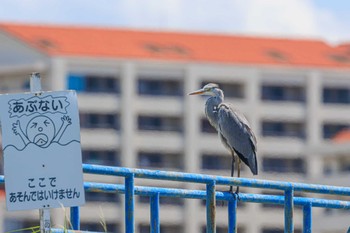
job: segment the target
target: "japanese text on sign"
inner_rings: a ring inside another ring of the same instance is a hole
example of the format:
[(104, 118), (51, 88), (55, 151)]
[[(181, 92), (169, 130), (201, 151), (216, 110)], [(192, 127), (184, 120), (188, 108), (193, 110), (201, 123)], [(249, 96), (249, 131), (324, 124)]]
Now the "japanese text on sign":
[[(34, 178), (29, 178), (27, 186), (32, 190), (30, 191), (23, 191), (11, 192), (10, 195), (9, 201), (12, 203), (20, 202), (41, 201), (53, 200), (72, 199), (79, 198), (81, 193), (75, 189), (77, 188), (67, 188), (63, 189), (63, 188), (58, 189), (54, 187), (56, 187), (57, 177), (51, 177), (48, 178), (42, 177), (36, 179)], [(48, 188), (50, 189), (40, 190), (43, 188)]]
[(23, 115), (27, 115), (28, 116), (35, 113), (43, 114), (46, 113), (54, 113), (59, 112), (63, 114), (67, 113), (66, 107), (67, 108), (69, 104), (66, 97), (54, 97), (49, 95), (42, 98), (39, 96), (34, 96), (28, 99), (13, 99), (9, 101), (9, 109), (10, 117), (19, 117)]

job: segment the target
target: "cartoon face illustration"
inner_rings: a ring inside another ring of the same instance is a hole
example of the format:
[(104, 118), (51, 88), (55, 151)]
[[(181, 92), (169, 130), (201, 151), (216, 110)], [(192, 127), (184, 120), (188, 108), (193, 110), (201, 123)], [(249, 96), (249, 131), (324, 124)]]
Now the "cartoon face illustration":
[(14, 134), (19, 136), (23, 141), (26, 146), (30, 143), (33, 143), (38, 146), (44, 148), (48, 147), (52, 142), (59, 143), (61, 138), (65, 131), (68, 126), (72, 124), (72, 121), (70, 117), (66, 115), (61, 117), (62, 122), (57, 133), (56, 132), (56, 128), (54, 122), (48, 117), (43, 115), (39, 115), (31, 119), (28, 123), (26, 127), (26, 131), (24, 132), (21, 127), (20, 121), (18, 120), (12, 124), (12, 129)]
[(45, 148), (46, 147), (51, 143), (54, 138), (55, 134), (55, 126), (52, 120), (49, 118), (45, 116), (37, 116), (29, 121), (26, 130), (26, 134), (29, 141), (32, 142), (38, 146)]

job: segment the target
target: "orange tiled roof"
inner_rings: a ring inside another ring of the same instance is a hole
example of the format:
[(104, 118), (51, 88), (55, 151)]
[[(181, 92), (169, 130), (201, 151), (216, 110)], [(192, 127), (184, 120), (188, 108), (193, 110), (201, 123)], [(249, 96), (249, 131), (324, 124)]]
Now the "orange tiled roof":
[(81, 27), (73, 26), (34, 25), (2, 23), (0, 27), (1, 30), (21, 40), (42, 52), (52, 56), (78, 56), (123, 58), (168, 60), (248, 64), (295, 66), (335, 68), (350, 68), (350, 57), (349, 46), (333, 47), (320, 40), (267, 38), (242, 36), (210, 34), (148, 31), (106, 28)]

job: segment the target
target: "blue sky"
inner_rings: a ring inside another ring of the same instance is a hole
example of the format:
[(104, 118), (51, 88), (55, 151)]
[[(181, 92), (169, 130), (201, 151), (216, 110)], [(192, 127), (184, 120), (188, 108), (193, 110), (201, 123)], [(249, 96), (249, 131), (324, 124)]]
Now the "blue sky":
[(85, 25), (115, 27), (121, 27), (157, 30), (186, 31), (248, 35), (301, 38), (313, 38), (325, 40), (332, 43), (350, 42), (350, 1), (346, 0), (74, 0), (70, 1), (54, 0), (2, 0), (0, 10), (0, 21), (15, 22)]

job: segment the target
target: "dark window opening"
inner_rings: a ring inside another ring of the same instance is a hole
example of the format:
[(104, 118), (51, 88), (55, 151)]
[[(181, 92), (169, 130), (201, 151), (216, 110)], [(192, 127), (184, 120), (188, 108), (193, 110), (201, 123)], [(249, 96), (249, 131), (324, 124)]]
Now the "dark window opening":
[(324, 139), (330, 139), (334, 137), (338, 133), (350, 127), (349, 126), (348, 124), (347, 124), (327, 123), (323, 125), (323, 135)]
[(179, 169), (179, 170), (183, 169), (183, 165), (182, 156), (181, 154), (168, 153), (162, 152), (139, 152), (138, 157), (138, 166), (142, 168), (168, 168)]
[[(262, 233), (284, 233), (284, 230), (283, 229), (278, 227), (274, 228), (268, 228), (266, 227), (262, 229)], [(294, 229), (294, 233), (300, 233), (302, 232), (301, 229)]]
[(119, 194), (115, 193), (111, 193), (95, 192), (85, 192), (85, 197), (87, 202), (107, 202), (116, 203), (120, 202), (120, 198)]
[(163, 80), (149, 79), (142, 77), (138, 80), (138, 91), (139, 95), (143, 95), (160, 96), (160, 95), (167, 96), (182, 96), (183, 94), (183, 86), (182, 82), (174, 80)]
[(216, 129), (212, 126), (206, 118), (202, 118), (201, 121), (201, 132), (206, 133), (214, 133), (218, 134), (217, 133)]
[[(226, 226), (216, 226), (216, 233), (227, 233), (228, 231), (228, 227)], [(237, 232), (242, 233), (246, 233), (246, 229), (244, 227), (240, 226), (237, 227)], [(202, 226), (201, 233), (206, 233), (207, 231), (206, 226)]]
[(343, 88), (329, 87), (325, 87), (323, 90), (323, 102), (329, 104), (349, 104), (350, 102), (350, 89), (348, 88)]
[(270, 121), (264, 121), (262, 124), (262, 134), (263, 136), (290, 137), (305, 138), (305, 128), (303, 123), (295, 122), (290, 122)]
[(119, 225), (114, 223), (108, 223), (103, 224), (100, 222), (81, 222), (80, 230), (83, 231), (103, 232), (113, 232), (118, 233), (120, 232)]
[(153, 131), (166, 131), (181, 132), (183, 131), (183, 127), (181, 118), (177, 117), (156, 116), (139, 116), (138, 119), (138, 129), (140, 130)]
[(230, 155), (226, 156), (214, 155), (210, 155), (204, 154), (202, 157), (202, 169), (215, 170), (227, 170), (231, 169), (231, 157)]
[[(160, 232), (165, 233), (175, 233), (184, 232), (183, 226), (178, 225), (174, 225), (160, 224)], [(150, 233), (150, 226), (147, 224), (141, 224), (138, 226), (139, 232), (140, 233)]]
[(299, 86), (292, 86), (272, 85), (263, 85), (262, 88), (262, 100), (277, 101), (284, 101), (301, 102), (305, 102), (305, 90), (303, 87)]
[(83, 149), (82, 154), (83, 163), (92, 164), (104, 165), (113, 166), (119, 166), (120, 164), (119, 157), (117, 152), (113, 150), (84, 150)]
[(76, 74), (69, 74), (68, 77), (67, 83), (68, 89), (73, 89), (77, 91), (86, 92), (108, 93), (120, 94), (120, 82), (118, 78), (111, 76), (107, 76)]
[[(223, 90), (225, 97), (230, 98), (236, 98), (241, 99), (245, 97), (244, 90), (244, 84), (242, 83), (238, 83), (220, 82), (216, 82), (214, 83), (218, 84), (220, 89)], [(202, 82), (201, 86), (203, 87), (205, 85), (209, 83), (207, 82)]]
[(296, 173), (305, 174), (306, 172), (306, 163), (304, 159), (302, 158), (274, 158), (264, 157), (262, 161), (263, 171), (267, 172), (276, 173)]
[(114, 114), (104, 113), (81, 113), (80, 116), (80, 124), (82, 128), (97, 128), (114, 129), (119, 130), (120, 128), (120, 124), (118, 115)]
[[(184, 200), (183, 198), (167, 197), (160, 197), (159, 202), (162, 205), (168, 205), (179, 206), (183, 206), (184, 204)], [(148, 196), (139, 196), (139, 202), (142, 203), (149, 204), (150, 202), (150, 197)]]

